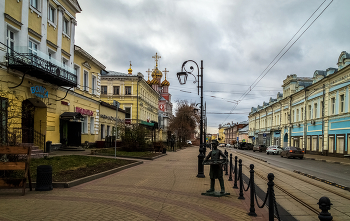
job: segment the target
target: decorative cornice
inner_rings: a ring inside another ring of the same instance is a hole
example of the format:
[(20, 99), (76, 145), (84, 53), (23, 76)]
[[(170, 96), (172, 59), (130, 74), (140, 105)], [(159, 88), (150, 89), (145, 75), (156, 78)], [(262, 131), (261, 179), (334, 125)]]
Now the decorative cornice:
[(4, 14), (5, 18), (6, 18), (13, 22), (19, 26), (20, 26), (24, 25), (20, 22), (16, 20), (16, 19), (5, 13)]
[(64, 7), (60, 5), (59, 4), (57, 8), (58, 10), (59, 11), (60, 11), (64, 13), (65, 11)]
[(86, 60), (83, 64), (82, 62), (82, 66), (83, 66), (90, 70), (91, 68), (91, 66)]
[(77, 25), (77, 20), (73, 18), (72, 17), (71, 21), (76, 27)]
[(62, 49), (61, 48), (61, 52), (65, 55), (69, 57), (72, 55), (70, 54), (64, 50)]
[(41, 35), (30, 28), (28, 28), (28, 32), (41, 39), (42, 37), (42, 35)]
[(58, 46), (52, 42), (48, 40), (46, 40), (47, 44), (53, 47), (57, 50)]

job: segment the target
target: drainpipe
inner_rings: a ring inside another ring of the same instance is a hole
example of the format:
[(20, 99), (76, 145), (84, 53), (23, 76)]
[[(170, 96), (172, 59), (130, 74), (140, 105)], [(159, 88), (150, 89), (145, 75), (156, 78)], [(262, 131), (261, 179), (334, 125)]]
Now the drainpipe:
[(289, 146), (291, 146), (292, 133), (291, 129), (292, 131), (292, 118), (291, 120), (292, 116), (291, 114), (292, 108), (292, 95), (290, 95), (289, 110), (289, 130), (290, 138), (288, 144), (289, 142)]
[(322, 153), (323, 155), (324, 147), (324, 111), (325, 107), (324, 109), (325, 103), (325, 84), (323, 84), (323, 95), (322, 110)]
[(306, 154), (306, 145), (307, 139), (306, 135), (307, 129), (306, 131), (307, 127), (307, 110), (306, 112), (307, 106), (307, 98), (306, 94), (308, 90), (309, 89), (305, 89), (304, 102), (304, 121), (303, 136), (303, 148)]

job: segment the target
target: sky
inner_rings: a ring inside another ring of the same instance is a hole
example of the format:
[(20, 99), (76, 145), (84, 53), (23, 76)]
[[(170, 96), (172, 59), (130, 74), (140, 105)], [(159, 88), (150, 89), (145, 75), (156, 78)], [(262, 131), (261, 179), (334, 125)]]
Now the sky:
[[(140, 72), (147, 78), (147, 70), (155, 68), (154, 56), (156, 52), (160, 55), (159, 66), (160, 71), (168, 70), (167, 79), (170, 83), (169, 91), (172, 95), (173, 105), (178, 100), (200, 103), (194, 76), (189, 75), (186, 84), (180, 85), (176, 75), (181, 69), (183, 63), (188, 60), (193, 60), (200, 66), (203, 59), (203, 97), (206, 105), (208, 133), (217, 133), (219, 124), (247, 121), (251, 107), (256, 107), (271, 98), (276, 98), (278, 92), (282, 92), (282, 84), (287, 75), (296, 74), (300, 77), (312, 77), (315, 70), (325, 70), (330, 67), (337, 68), (337, 59), (342, 51), (350, 52), (350, 25), (349, 0), (190, 0), (79, 0), (82, 11), (77, 17), (75, 44), (81, 47), (106, 66), (106, 70), (127, 73), (131, 61), (134, 74)], [(288, 45), (281, 54), (305, 31), (305, 32), (273, 67), (269, 72), (264, 71), (277, 55), (310, 17), (315, 11), (315, 13)], [(195, 63), (188, 62), (186, 68), (190, 71), (190, 66), (194, 66), (194, 75), (199, 74)], [(253, 89), (246, 96), (242, 96), (249, 88)], [(262, 73), (267, 75), (259, 78)], [(314, 20), (314, 24), (307, 28)], [(258, 83), (253, 83), (260, 79)]]

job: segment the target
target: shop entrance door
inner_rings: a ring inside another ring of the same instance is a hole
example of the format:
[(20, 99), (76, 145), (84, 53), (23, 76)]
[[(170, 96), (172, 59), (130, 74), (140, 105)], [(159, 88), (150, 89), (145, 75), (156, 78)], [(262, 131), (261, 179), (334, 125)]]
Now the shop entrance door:
[(22, 101), (22, 143), (34, 143), (34, 120), (35, 106), (28, 100)]
[(81, 123), (79, 122), (69, 122), (68, 125), (68, 145), (71, 146), (80, 146), (81, 144)]

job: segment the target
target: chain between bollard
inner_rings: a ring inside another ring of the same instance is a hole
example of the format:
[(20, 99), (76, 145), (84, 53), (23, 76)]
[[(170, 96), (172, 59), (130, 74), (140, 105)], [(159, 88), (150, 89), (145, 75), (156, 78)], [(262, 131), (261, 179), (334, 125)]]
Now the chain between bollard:
[(257, 198), (256, 192), (254, 192), (256, 203), (259, 208), (263, 208), (265, 205), (267, 201), (269, 192), (268, 193), (268, 189), (263, 203), (261, 207), (259, 204)]
[(246, 191), (248, 191), (250, 187), (251, 181), (250, 183), (250, 179), (248, 185), (247, 189), (244, 188), (244, 186), (243, 186), (243, 190)]

